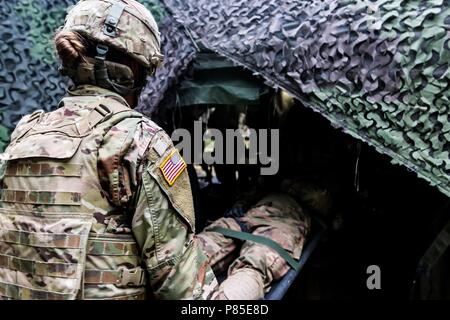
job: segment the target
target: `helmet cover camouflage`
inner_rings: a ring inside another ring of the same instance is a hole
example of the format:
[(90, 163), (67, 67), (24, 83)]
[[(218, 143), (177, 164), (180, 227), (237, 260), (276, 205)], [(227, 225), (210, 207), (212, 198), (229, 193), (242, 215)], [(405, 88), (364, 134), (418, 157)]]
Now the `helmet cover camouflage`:
[(141, 4), (134, 0), (81, 0), (69, 10), (63, 30), (68, 31), (75, 31), (87, 38), (114, 48), (125, 53), (139, 62), (147, 69), (151, 69), (160, 65), (163, 57), (160, 50), (160, 34), (155, 20), (151, 13)]

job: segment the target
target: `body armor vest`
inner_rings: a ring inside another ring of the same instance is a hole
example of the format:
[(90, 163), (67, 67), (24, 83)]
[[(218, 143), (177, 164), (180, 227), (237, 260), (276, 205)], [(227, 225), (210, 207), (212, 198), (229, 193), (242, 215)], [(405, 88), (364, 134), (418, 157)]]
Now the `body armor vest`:
[(12, 135), (11, 143), (5, 151), (0, 162), (0, 299), (145, 299), (145, 272), (142, 268), (137, 246), (129, 228), (124, 228), (124, 233), (116, 234), (111, 232), (111, 225), (124, 222), (128, 216), (123, 209), (111, 205), (101, 187), (97, 169), (98, 150), (105, 134), (115, 124), (125, 119), (136, 118), (136, 123), (142, 120), (142, 115), (133, 111), (115, 96), (77, 96), (64, 98), (60, 107), (51, 113), (37, 112), (23, 118)]

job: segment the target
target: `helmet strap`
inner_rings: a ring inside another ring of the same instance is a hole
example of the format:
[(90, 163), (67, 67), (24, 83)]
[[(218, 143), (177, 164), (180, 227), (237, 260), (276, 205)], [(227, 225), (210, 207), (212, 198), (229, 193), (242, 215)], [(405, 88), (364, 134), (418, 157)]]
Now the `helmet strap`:
[(95, 80), (97, 84), (98, 85), (102, 87), (110, 87), (110, 81), (105, 63), (106, 59), (106, 56), (108, 52), (109, 48), (108, 46), (101, 44), (97, 44), (96, 49), (96, 53), (94, 67)]
[(109, 79), (107, 68), (105, 62), (107, 53), (109, 49), (107, 45), (101, 44), (96, 45), (96, 51), (97, 53), (95, 57), (94, 69), (95, 81), (98, 86), (105, 88), (111, 89), (124, 96), (127, 95), (133, 94), (141, 90), (142, 86), (131, 88), (115, 83)]

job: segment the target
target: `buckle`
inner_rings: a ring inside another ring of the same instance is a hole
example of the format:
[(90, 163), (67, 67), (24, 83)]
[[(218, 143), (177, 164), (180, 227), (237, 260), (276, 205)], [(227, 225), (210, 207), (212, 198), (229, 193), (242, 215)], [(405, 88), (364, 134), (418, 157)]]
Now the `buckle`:
[(106, 117), (112, 114), (112, 111), (105, 105), (100, 103), (94, 107), (94, 110), (98, 112), (101, 116)]
[(97, 104), (92, 110), (89, 116), (82, 121), (80, 121), (77, 125), (78, 130), (80, 135), (83, 135), (89, 132), (100, 123), (107, 120), (112, 117), (113, 113), (108, 107), (102, 104)]
[(37, 110), (31, 114), (27, 122), (28, 123), (29, 123), (37, 119), (39, 119), (39, 121), (44, 112), (43, 110)]
[(140, 286), (144, 284), (144, 271), (141, 267), (137, 267), (132, 269), (128, 269), (124, 267), (119, 267), (120, 276), (119, 277), (117, 285), (119, 287), (136, 286)]
[(102, 44), (97, 44), (96, 49), (97, 56), (96, 54), (95, 58), (101, 60), (105, 61), (106, 57), (107, 52), (108, 54), (109, 48), (107, 45)]

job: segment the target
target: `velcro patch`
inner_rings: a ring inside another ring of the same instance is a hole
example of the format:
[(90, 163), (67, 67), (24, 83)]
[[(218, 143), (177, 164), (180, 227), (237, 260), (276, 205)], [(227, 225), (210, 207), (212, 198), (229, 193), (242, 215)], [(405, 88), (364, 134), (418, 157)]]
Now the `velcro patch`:
[(162, 140), (158, 140), (156, 144), (153, 147), (160, 157), (164, 154), (168, 147), (168, 144)]
[(175, 147), (175, 150), (169, 154), (165, 160), (161, 163), (160, 167), (159, 167), (167, 183), (172, 187), (173, 184), (186, 167), (187, 166), (185, 162), (178, 151)]

